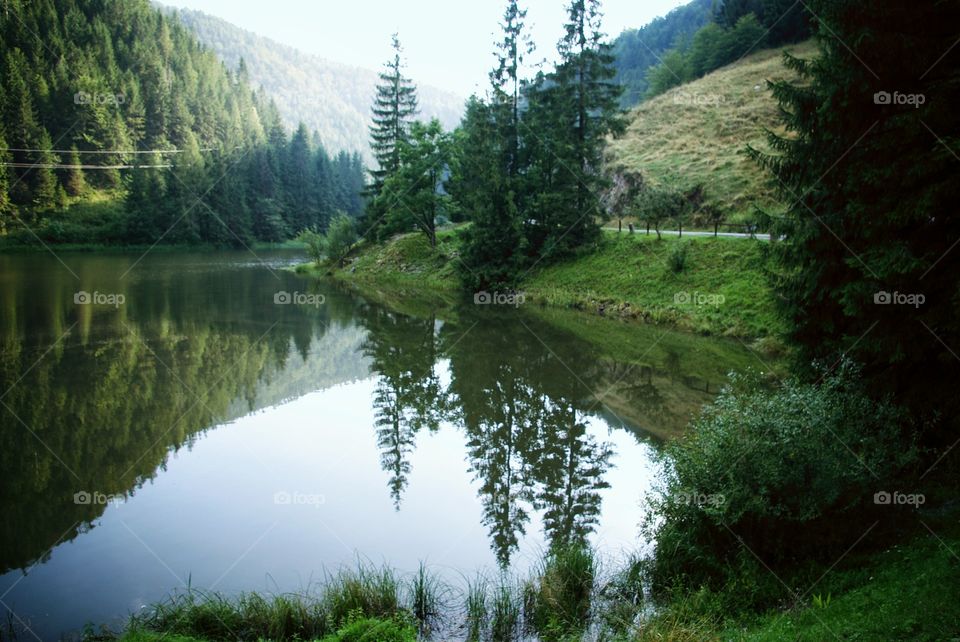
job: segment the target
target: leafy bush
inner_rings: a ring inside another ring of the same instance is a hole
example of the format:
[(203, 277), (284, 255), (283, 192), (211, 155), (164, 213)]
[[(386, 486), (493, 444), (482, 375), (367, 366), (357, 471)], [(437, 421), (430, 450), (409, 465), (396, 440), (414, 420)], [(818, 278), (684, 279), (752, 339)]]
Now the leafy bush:
[(405, 621), (399, 617), (390, 620), (371, 618), (360, 618), (352, 621), (338, 631), (335, 636), (328, 638), (323, 642), (417, 642), (417, 629), (409, 622)]
[(809, 559), (834, 558), (863, 534), (876, 513), (872, 498), (916, 459), (917, 452), (907, 432), (905, 412), (886, 401), (877, 402), (864, 394), (858, 368), (844, 360), (835, 370), (826, 372), (817, 384), (788, 380), (776, 389), (765, 388), (757, 376), (733, 376), (731, 386), (694, 422), (690, 436), (669, 446), (663, 455), (665, 470), (662, 486), (650, 499), (653, 516), (644, 527), (656, 544), (657, 555), (649, 563), (655, 590), (708, 588), (729, 590), (735, 585), (748, 604), (754, 595), (782, 595), (781, 587), (774, 586), (772, 593), (766, 583), (778, 581), (764, 569), (757, 570), (757, 558), (774, 570), (798, 565)]

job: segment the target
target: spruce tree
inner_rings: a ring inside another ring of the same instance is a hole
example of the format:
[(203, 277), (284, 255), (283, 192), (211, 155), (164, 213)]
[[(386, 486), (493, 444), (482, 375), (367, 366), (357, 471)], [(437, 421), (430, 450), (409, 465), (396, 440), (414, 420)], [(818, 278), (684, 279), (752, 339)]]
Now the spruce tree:
[(751, 148), (751, 154), (774, 173), (788, 209), (772, 232), (783, 239), (772, 246), (779, 261), (773, 284), (803, 366), (818, 358), (830, 366), (844, 353), (864, 363), (868, 378), (878, 391), (892, 392), (924, 414), (937, 407), (947, 417), (956, 417), (955, 383), (960, 375), (960, 315), (957, 308), (960, 253), (952, 245), (960, 236), (960, 218), (955, 211), (960, 194), (957, 177), (960, 124), (954, 110), (960, 99), (960, 48), (954, 47), (960, 11), (952, 2), (919, 6), (905, 0), (816, 0), (809, 5), (820, 21), (820, 55), (811, 61), (785, 56), (786, 64), (801, 75), (799, 80), (772, 83), (789, 136), (770, 135), (772, 154)]
[(524, 128), (536, 151), (540, 184), (550, 185), (549, 191), (540, 195), (536, 216), (539, 222), (533, 232), (532, 247), (543, 257), (559, 256), (599, 239), (599, 220), (602, 210), (599, 196), (606, 183), (601, 172), (602, 152), (608, 136), (622, 132), (624, 123), (619, 114), (619, 98), (622, 88), (613, 82), (615, 73), (610, 45), (603, 41), (599, 0), (573, 0), (567, 8), (568, 18), (564, 35), (558, 46), (560, 60), (555, 71), (548, 77), (541, 76), (529, 89), (531, 125)]
[(79, 196), (84, 193), (86, 186), (83, 171), (80, 167), (81, 163), (80, 156), (75, 144), (71, 149), (68, 159), (68, 165), (70, 166), (66, 171), (64, 185), (67, 192), (70, 196)]
[(374, 182), (373, 188), (375, 195), (386, 178), (398, 168), (400, 163), (400, 143), (406, 140), (410, 125), (418, 111), (418, 102), (415, 84), (403, 75), (402, 49), (397, 33), (392, 38), (393, 58), (386, 63), (384, 71), (379, 74), (380, 79), (373, 107), (373, 124), (370, 129), (371, 133), (371, 146), (379, 167), (370, 172)]
[(385, 65), (385, 69), (380, 74), (372, 111), (374, 124), (370, 127), (371, 145), (378, 167), (370, 171), (372, 183), (367, 194), (369, 200), (361, 225), (361, 235), (380, 240), (381, 235), (380, 228), (390, 208), (389, 204), (378, 198), (385, 182), (400, 167), (400, 146), (407, 138), (410, 126), (419, 109), (415, 84), (403, 75), (402, 49), (397, 33), (392, 36), (393, 57)]

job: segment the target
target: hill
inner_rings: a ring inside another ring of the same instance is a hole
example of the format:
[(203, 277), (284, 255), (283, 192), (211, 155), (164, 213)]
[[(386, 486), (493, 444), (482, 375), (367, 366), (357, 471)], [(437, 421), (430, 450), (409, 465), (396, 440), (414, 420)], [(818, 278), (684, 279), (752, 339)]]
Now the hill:
[(641, 174), (644, 180), (655, 185), (669, 185), (684, 190), (703, 184), (707, 203), (718, 206), (732, 219), (751, 214), (754, 205), (769, 209), (777, 205), (769, 176), (746, 156), (744, 150), (747, 144), (762, 148), (766, 146), (765, 130), (781, 130), (777, 104), (766, 85), (766, 81), (784, 78), (792, 74), (782, 64), (782, 53), (787, 50), (799, 57), (808, 58), (816, 55), (815, 43), (807, 42), (761, 51), (733, 64), (646, 101), (630, 112), (627, 133), (621, 138), (610, 143), (609, 152), (610, 164)]
[(315, 145), (306, 127), (288, 136), (274, 107), (198, 42), (191, 32), (144, 0), (37, 0), (8, 3), (0, 28), (0, 74), (4, 79), (0, 99), (0, 235), (6, 243), (210, 243), (243, 246), (255, 241), (281, 241), (305, 227), (322, 227), (337, 210), (359, 214), (363, 169), (360, 157), (343, 154), (332, 157)]
[[(324, 146), (329, 152), (348, 151), (361, 153), (369, 165), (372, 161), (368, 143), (371, 105), (379, 72), (333, 62), (295, 49), (238, 27), (222, 19), (194, 10), (164, 9), (176, 17), (233, 70), (237, 70), (243, 58), (251, 85), (263, 88), (276, 105), (281, 117), (289, 129), (294, 130), (301, 121), (312, 131), (317, 131)], [(422, 119), (438, 118), (447, 130), (457, 126), (463, 110), (464, 98), (430, 86), (417, 84)]]
[(692, 37), (694, 33), (709, 22), (713, 14), (713, 0), (694, 0), (689, 3), (673, 10), (666, 15), (655, 19), (643, 27), (624, 31), (613, 41), (613, 52), (615, 57), (616, 81), (624, 86), (624, 93), (620, 103), (625, 107), (634, 106), (642, 100), (647, 90), (647, 71), (659, 63), (663, 54), (679, 43)]

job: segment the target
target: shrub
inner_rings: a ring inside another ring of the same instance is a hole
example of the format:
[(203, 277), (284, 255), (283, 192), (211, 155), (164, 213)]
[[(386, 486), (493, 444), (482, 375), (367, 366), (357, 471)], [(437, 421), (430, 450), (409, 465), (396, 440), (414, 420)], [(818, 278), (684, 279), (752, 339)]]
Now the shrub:
[(597, 567), (595, 555), (588, 546), (572, 545), (553, 550), (544, 561), (538, 575), (527, 586), (526, 606), (527, 616), (532, 626), (544, 640), (555, 640), (583, 631), (589, 622)]
[(686, 269), (688, 252), (688, 243), (684, 242), (678, 242), (672, 249), (668, 257), (667, 262), (669, 268), (673, 273), (678, 274), (682, 272)]
[[(846, 361), (813, 384), (788, 379), (777, 389), (766, 389), (756, 376), (733, 376), (732, 383), (693, 424), (690, 436), (669, 446), (662, 456), (666, 470), (659, 491), (649, 498), (654, 511), (645, 528), (658, 550), (649, 566), (655, 590), (703, 588), (729, 590), (733, 585), (750, 607), (754, 595), (771, 595), (767, 583), (778, 581), (755, 562), (759, 559), (772, 570), (794, 568), (807, 559), (834, 558), (863, 534), (876, 513), (872, 497), (917, 458), (903, 411), (886, 401), (877, 402), (864, 394), (858, 368)], [(783, 593), (775, 586), (772, 595)]]

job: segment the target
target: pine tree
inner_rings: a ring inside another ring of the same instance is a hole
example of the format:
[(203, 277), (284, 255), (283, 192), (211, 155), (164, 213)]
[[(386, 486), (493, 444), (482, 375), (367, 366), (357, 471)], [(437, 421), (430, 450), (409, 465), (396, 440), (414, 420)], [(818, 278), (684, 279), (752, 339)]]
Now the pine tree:
[(80, 156), (76, 145), (73, 145), (67, 159), (70, 166), (66, 171), (65, 179), (63, 183), (68, 194), (75, 197), (83, 194), (86, 188), (86, 184), (84, 179), (83, 170), (79, 167), (81, 164)]
[(403, 75), (402, 49), (397, 34), (393, 34), (392, 46), (395, 54), (385, 65), (373, 104), (373, 124), (370, 129), (371, 135), (371, 147), (379, 167), (370, 171), (372, 183), (366, 193), (368, 201), (360, 226), (362, 236), (381, 241), (383, 222), (390, 210), (390, 205), (379, 198), (383, 186), (388, 178), (400, 168), (400, 146), (407, 138), (410, 125), (418, 111), (418, 103), (415, 85)]
[[(540, 171), (548, 174), (538, 177), (552, 185), (552, 191), (541, 195), (539, 206), (539, 229), (532, 248), (545, 257), (562, 255), (577, 247), (593, 242), (599, 238), (600, 194), (606, 183), (601, 173), (602, 151), (608, 135), (620, 133), (625, 128), (618, 109), (621, 88), (612, 81), (615, 74), (610, 45), (603, 41), (599, 0), (573, 0), (568, 7), (568, 22), (565, 26), (565, 35), (558, 45), (560, 60), (554, 73), (530, 86), (531, 110), (538, 122), (531, 122), (529, 138), (539, 154)], [(543, 154), (555, 156), (556, 162), (547, 158)], [(562, 178), (555, 174), (563, 171)]]
[[(866, 364), (865, 374), (878, 391), (892, 392), (923, 415), (936, 409), (946, 417), (957, 416), (955, 388), (960, 364), (954, 354), (960, 345), (957, 305), (960, 254), (951, 246), (960, 235), (956, 204), (960, 198), (955, 151), (960, 143), (960, 124), (953, 108), (960, 100), (960, 49), (953, 48), (960, 11), (954, 3), (919, 6), (905, 0), (816, 0), (809, 5), (820, 21), (820, 55), (813, 61), (784, 56), (788, 67), (800, 73), (800, 80), (772, 83), (790, 136), (771, 135), (772, 155), (751, 148), (750, 153), (775, 175), (789, 210), (774, 226), (773, 235), (784, 239), (772, 246), (780, 264), (773, 283), (804, 367), (817, 358), (830, 365), (843, 353)], [(896, 295), (922, 294), (924, 303), (904, 304)], [(876, 46), (876, 34), (884, 34), (883, 46)], [(897, 95), (914, 99), (898, 103)]]
[(406, 140), (410, 125), (418, 110), (418, 103), (415, 84), (403, 75), (402, 49), (397, 34), (393, 34), (392, 46), (395, 56), (385, 64), (385, 70), (381, 73), (373, 108), (373, 124), (370, 129), (371, 133), (371, 146), (379, 168), (370, 172), (373, 179), (373, 193), (377, 194), (385, 179), (399, 167), (399, 144)]

